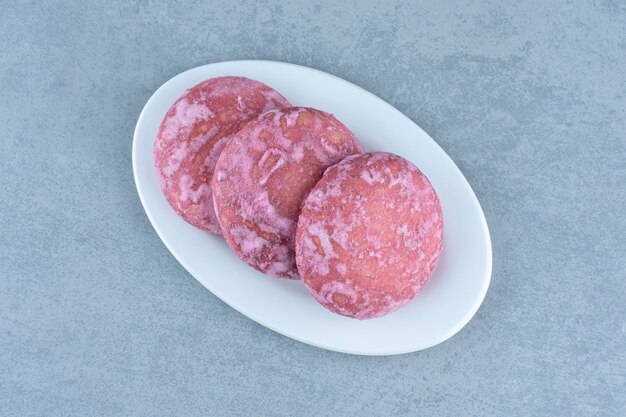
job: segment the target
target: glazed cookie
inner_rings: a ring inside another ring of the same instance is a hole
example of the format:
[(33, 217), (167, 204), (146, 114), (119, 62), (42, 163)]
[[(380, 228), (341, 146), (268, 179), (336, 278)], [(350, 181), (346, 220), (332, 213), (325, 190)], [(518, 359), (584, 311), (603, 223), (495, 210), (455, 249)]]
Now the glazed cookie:
[(427, 178), (410, 162), (394, 154), (377, 152), (352, 156), (329, 168), (307, 197), (298, 220), (296, 242), (296, 256), (298, 269), (302, 280), (316, 300), (332, 312), (359, 319), (379, 317), (396, 310), (414, 298), (433, 272), (442, 248), (443, 224), (439, 199)]
[(277, 92), (261, 82), (241, 77), (220, 77), (207, 80), (189, 89), (174, 103), (165, 116), (159, 129), (154, 146), (155, 165), (160, 186), (167, 200), (176, 212), (192, 225), (209, 232), (220, 234), (219, 226), (214, 211), (210, 184), (216, 163), (221, 151), (232, 135), (236, 132), (248, 121), (269, 110), (290, 106), (289, 102)]
[(320, 178), (326, 168), (353, 154), (362, 152), (362, 147), (353, 134), (331, 114), (309, 108), (293, 107), (267, 112), (243, 127), (224, 148), (218, 160), (212, 185), (216, 213), (223, 233), (228, 243), (237, 255), (255, 269), (273, 276), (293, 279), (298, 277), (295, 261), (295, 250), (294, 241), (297, 219), (302, 203), (309, 192)]

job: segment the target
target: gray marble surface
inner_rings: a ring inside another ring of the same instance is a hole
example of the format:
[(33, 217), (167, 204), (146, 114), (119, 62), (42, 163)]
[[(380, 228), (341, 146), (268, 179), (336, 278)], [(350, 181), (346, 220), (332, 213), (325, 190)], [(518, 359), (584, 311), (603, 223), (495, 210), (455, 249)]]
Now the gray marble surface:
[[(602, 1), (348, 2), (270, 1), (4, 2), (0, 6), (0, 416), (243, 416), (558, 415), (626, 415), (626, 1)], [(427, 351), (393, 357), (359, 357), (325, 351), (283, 337), (238, 314), (197, 283), (166, 250), (144, 214), (133, 183), (130, 152), (133, 128), (146, 99), (167, 79), (196, 65), (232, 59), (271, 59), (307, 65), (345, 78), (381, 96), (418, 123), (452, 156), (472, 184), (485, 211), (493, 239), (494, 267), (491, 288), (477, 316), (456, 337)]]

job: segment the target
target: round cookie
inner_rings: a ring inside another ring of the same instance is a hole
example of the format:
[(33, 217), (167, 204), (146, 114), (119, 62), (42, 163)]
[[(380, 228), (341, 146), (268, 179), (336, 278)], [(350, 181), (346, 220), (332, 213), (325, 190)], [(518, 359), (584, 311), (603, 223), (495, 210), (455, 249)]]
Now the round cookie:
[(242, 77), (219, 77), (206, 80), (188, 90), (174, 103), (165, 116), (160, 126), (153, 149), (158, 180), (165, 197), (174, 210), (189, 223), (206, 231), (219, 234), (220, 230), (214, 211), (210, 183), (219, 154), (233, 133), (237, 132), (245, 123), (264, 112), (277, 108), (290, 106), (289, 102), (277, 92), (263, 83)]
[(297, 219), (302, 203), (309, 192), (321, 177), (325, 169), (348, 156), (363, 151), (360, 143), (348, 129), (332, 115), (318, 110), (300, 107), (293, 107), (268, 112), (251, 121), (238, 132), (224, 148), (218, 160), (212, 184), (215, 208), (222, 232), (228, 243), (237, 255), (255, 269), (273, 276), (294, 279), (298, 277), (295, 261), (295, 246), (294, 241)]
[(376, 152), (352, 156), (329, 168), (307, 197), (298, 220), (296, 242), (296, 257), (301, 279), (318, 302), (331, 311), (342, 315), (360, 319), (379, 317), (396, 310), (411, 300), (427, 281), (435, 267), (442, 248), (443, 228), (442, 214), (438, 197), (427, 178), (410, 162), (394, 154)]

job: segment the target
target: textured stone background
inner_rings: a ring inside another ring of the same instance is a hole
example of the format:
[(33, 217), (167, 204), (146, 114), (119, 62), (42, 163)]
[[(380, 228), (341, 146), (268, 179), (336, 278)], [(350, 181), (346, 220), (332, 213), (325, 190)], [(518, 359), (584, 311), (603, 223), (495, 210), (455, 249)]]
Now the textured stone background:
[[(625, 415), (626, 407), (626, 1), (484, 1), (449, 3), (435, 1), (389, 2), (234, 1), (85, 3), (0, 0), (0, 416), (82, 416), (395, 415)], [(389, 101), (425, 129), (451, 155), (471, 182), (484, 208), (493, 239), (494, 271), (490, 290), (477, 316), (455, 338), (426, 351), (394, 357), (357, 357), (320, 350), (276, 334), (237, 313), (208, 292), (175, 261), (153, 231), (136, 195), (131, 166), (131, 141), (134, 124), (147, 98), (167, 79), (196, 65), (232, 59), (271, 59), (307, 65), (348, 79)]]

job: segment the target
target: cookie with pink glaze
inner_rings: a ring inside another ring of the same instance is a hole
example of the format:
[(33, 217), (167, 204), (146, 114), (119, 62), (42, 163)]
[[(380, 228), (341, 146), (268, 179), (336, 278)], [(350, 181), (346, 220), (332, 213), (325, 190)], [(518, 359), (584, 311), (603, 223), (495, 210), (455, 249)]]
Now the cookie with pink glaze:
[(316, 300), (332, 312), (359, 319), (379, 317), (396, 310), (414, 298), (433, 272), (442, 248), (443, 224), (439, 199), (429, 181), (412, 163), (394, 154), (377, 152), (352, 156), (329, 168), (307, 197), (298, 220), (296, 242), (296, 257), (298, 269), (302, 280)]
[(268, 112), (251, 121), (238, 132), (224, 148), (218, 160), (212, 184), (215, 208), (222, 232), (228, 243), (237, 255), (255, 269), (273, 276), (294, 279), (298, 277), (295, 260), (295, 248), (294, 241), (297, 219), (302, 203), (309, 192), (321, 177), (325, 169), (348, 156), (362, 151), (361, 145), (349, 129), (330, 114), (310, 108), (292, 107)]
[(289, 102), (277, 92), (263, 83), (242, 77), (219, 77), (206, 80), (188, 90), (174, 103), (165, 116), (160, 126), (153, 148), (158, 179), (162, 190), (167, 200), (176, 212), (191, 224), (206, 231), (219, 234), (220, 230), (214, 211), (210, 184), (216, 163), (221, 151), (232, 135), (236, 132), (247, 122), (262, 113), (273, 109), (290, 106)]

